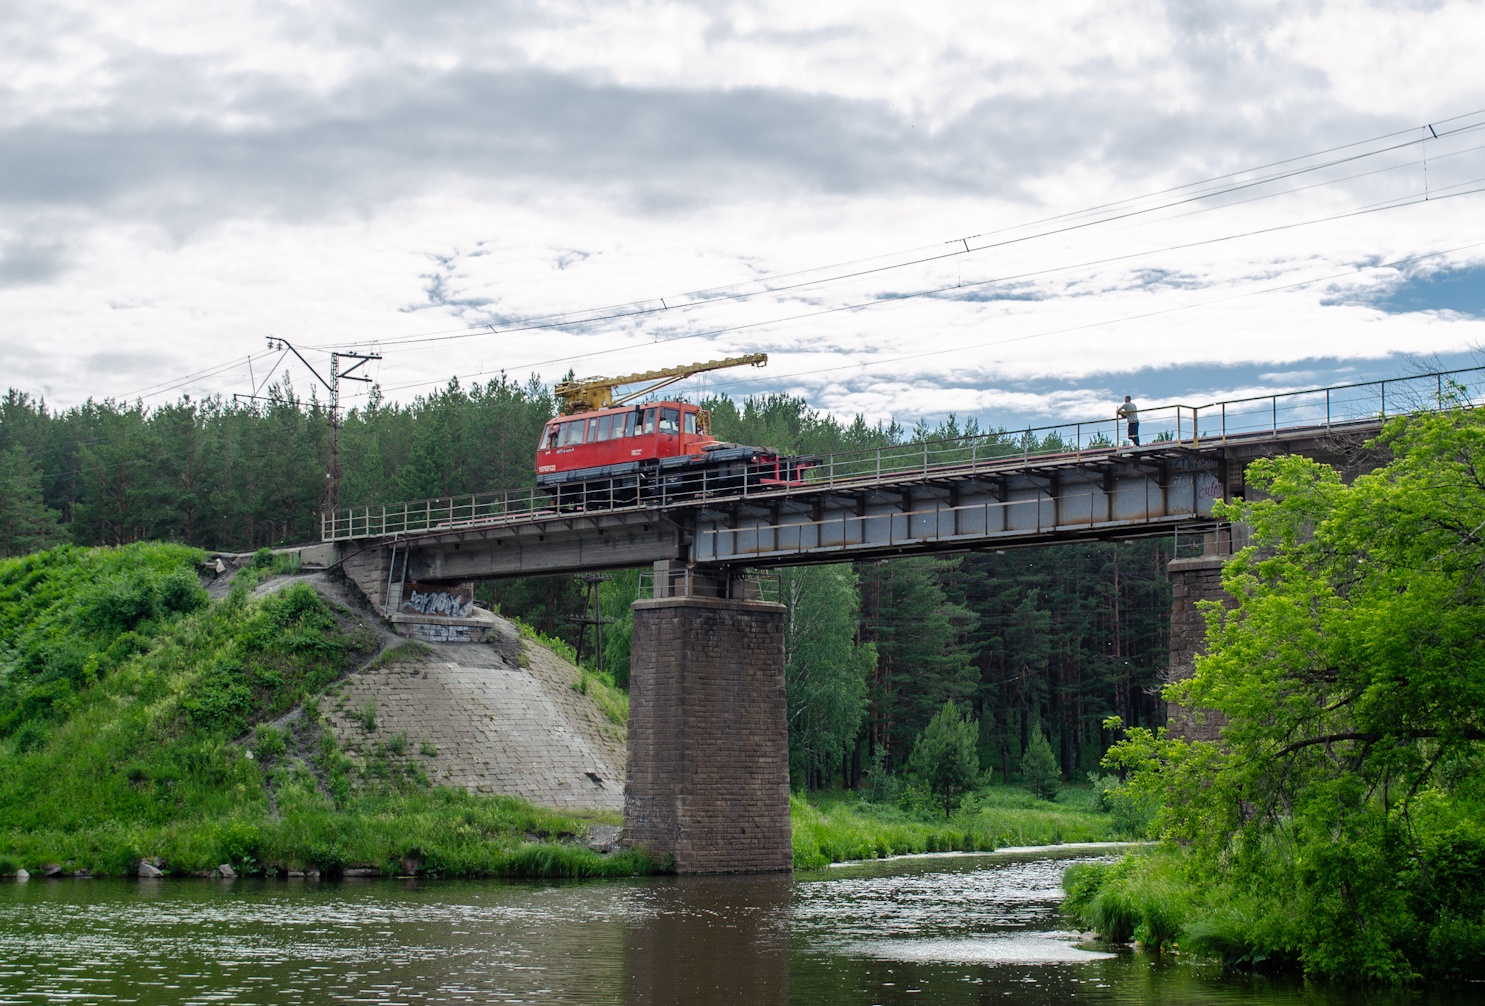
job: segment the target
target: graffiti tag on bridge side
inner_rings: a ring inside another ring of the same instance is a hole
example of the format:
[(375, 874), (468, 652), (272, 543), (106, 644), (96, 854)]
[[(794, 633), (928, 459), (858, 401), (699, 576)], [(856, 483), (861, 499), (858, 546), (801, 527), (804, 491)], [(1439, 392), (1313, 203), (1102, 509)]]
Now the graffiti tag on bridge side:
[(402, 613), (437, 617), (460, 618), (468, 617), (474, 609), (473, 584), (445, 585), (432, 585), (415, 582), (408, 585), (406, 595), (398, 608)]

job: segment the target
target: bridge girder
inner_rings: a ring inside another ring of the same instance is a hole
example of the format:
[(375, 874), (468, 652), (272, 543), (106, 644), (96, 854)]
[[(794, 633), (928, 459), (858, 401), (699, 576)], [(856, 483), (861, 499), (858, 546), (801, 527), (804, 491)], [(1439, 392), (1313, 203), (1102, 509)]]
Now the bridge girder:
[(1214, 521), (1213, 501), (1242, 492), (1244, 465), (1258, 457), (1297, 452), (1340, 465), (1350, 476), (1373, 465), (1362, 446), (1377, 431), (1375, 426), (1345, 431), (1297, 430), (1244, 442), (1157, 445), (1071, 457), (1017, 459), (805, 485), (720, 499), (692, 500), (656, 507), (566, 514), (550, 510), (516, 519), (448, 525), (393, 537), (337, 543), (341, 556), (395, 546), (403, 557), (398, 574), (425, 582), (452, 582), (636, 567), (667, 560), (712, 567), (761, 567), (836, 562), (911, 554), (1029, 546), (1040, 543), (1121, 538), (1201, 527)]

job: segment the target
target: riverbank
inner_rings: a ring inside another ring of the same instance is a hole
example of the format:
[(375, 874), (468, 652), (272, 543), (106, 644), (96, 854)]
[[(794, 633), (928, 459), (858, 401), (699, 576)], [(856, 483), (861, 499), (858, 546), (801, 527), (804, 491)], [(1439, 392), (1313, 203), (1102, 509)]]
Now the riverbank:
[[(235, 874), (279, 875), (361, 873), (458, 876), (611, 877), (663, 871), (667, 865), (615, 847), (618, 809), (543, 809), (530, 800), (478, 792), (481, 779), (449, 778), (454, 762), (468, 770), (473, 757), (417, 719), (398, 720), (397, 709), (430, 709), (429, 689), (450, 688), (448, 654), (396, 640), (324, 585), (290, 577), (283, 586), (269, 578), (291, 572), (270, 556), (204, 589), (198, 579), (203, 553), (175, 545), (139, 544), (117, 549), (61, 548), (0, 563), (0, 873), (216, 875), (224, 865)], [(854, 792), (813, 794), (791, 800), (796, 868), (905, 854), (1106, 840), (1120, 836), (1087, 787), (1065, 787), (1055, 803), (1009, 787), (990, 786), (970, 795), (953, 817), (867, 801)], [(595, 687), (558, 687), (565, 702), (587, 704), (599, 727), (617, 731), (614, 702), (594, 704)], [(522, 663), (550, 656), (535, 638), (523, 638)], [(420, 689), (416, 700), (376, 703), (394, 687)], [(484, 683), (504, 668), (477, 668)]]
[(811, 794), (808, 799), (796, 796), (791, 801), (795, 869), (818, 869), (834, 863), (931, 852), (988, 852), (1008, 846), (1036, 846), (1078, 842), (1106, 842), (1120, 838), (1111, 815), (1098, 810), (1096, 794), (1087, 787), (1063, 786), (1056, 801), (1047, 801), (1017, 787), (987, 786), (968, 796), (955, 814), (947, 818), (931, 812), (906, 810), (898, 806), (872, 803), (850, 793)]
[(376, 729), (368, 706), (352, 748), (336, 734), (336, 685), (355, 669), (372, 667), (387, 639), (366, 618), (301, 582), (258, 598), (254, 589), (274, 571), (272, 558), (239, 572), (216, 600), (197, 581), (203, 553), (176, 545), (139, 544), (116, 549), (61, 548), (0, 562), (0, 873), (45, 871), (105, 875), (212, 873), (224, 865), (240, 874), (374, 872), (486, 876), (587, 877), (654, 872), (656, 865), (639, 853), (595, 851), (612, 845), (616, 812), (552, 812), (511, 797), (473, 795), (429, 780), (433, 749), (400, 732)]

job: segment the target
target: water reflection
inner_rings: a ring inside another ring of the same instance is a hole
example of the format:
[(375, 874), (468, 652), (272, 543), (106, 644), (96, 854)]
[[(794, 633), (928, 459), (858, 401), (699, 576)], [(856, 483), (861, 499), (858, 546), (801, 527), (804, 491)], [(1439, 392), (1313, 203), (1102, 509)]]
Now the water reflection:
[(0, 1005), (43, 1002), (234, 1003), (284, 1005), (350, 1001), (370, 1003), (799, 1004), (963, 1004), (1219, 1006), (1461, 1005), (1485, 1000), (1479, 985), (1421, 992), (1355, 992), (1242, 975), (1079, 943), (1057, 916), (1060, 874), (1068, 857), (1022, 856), (890, 863), (795, 877), (658, 878), (625, 882), (570, 884), (347, 882), (342, 884), (80, 881), (0, 883)]
[(794, 884), (787, 876), (733, 877), (684, 877), (649, 885), (631, 903), (632, 911), (624, 922), (625, 1000), (628, 1004), (677, 1003), (746, 1003), (761, 1006), (786, 1006), (790, 1001), (790, 965), (789, 914)]

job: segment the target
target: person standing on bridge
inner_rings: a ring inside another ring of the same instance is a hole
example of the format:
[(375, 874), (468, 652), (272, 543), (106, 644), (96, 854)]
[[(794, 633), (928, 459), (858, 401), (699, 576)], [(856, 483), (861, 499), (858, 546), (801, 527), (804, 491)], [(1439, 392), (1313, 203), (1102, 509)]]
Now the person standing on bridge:
[(1127, 436), (1133, 446), (1140, 446), (1139, 433), (1138, 411), (1130, 396), (1126, 395), (1123, 402), (1116, 410), (1116, 416), (1127, 422)]

